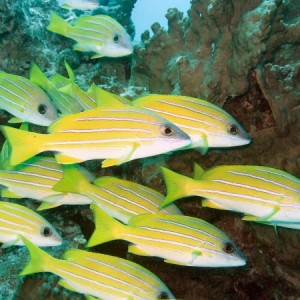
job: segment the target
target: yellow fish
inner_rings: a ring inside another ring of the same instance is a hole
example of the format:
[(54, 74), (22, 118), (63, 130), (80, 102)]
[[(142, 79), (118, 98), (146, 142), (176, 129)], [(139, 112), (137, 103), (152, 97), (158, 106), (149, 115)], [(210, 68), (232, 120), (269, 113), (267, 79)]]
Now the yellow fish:
[(167, 215), (147, 214), (139, 215), (132, 217), (127, 225), (125, 225), (114, 219), (103, 211), (93, 202), (90, 206), (94, 212), (96, 228), (87, 245), (89, 247), (113, 240), (120, 239), (126, 240), (132, 243), (129, 247), (128, 251), (137, 255), (150, 256), (155, 256), (163, 258), (165, 262), (175, 264), (198, 267), (229, 267), (242, 266), (246, 264), (246, 259), (242, 253), (226, 234), (211, 224), (197, 218), (180, 215)]
[(42, 89), (40, 89), (37, 85), (26, 78), (20, 76), (9, 74), (4, 72), (0, 72), (0, 108), (5, 110), (15, 116), (8, 122), (14, 123), (25, 122), (29, 122), (33, 124), (44, 126), (48, 126), (58, 118), (56, 109)]
[(157, 113), (173, 123), (189, 135), (192, 141), (188, 148), (192, 148), (199, 147), (203, 153), (206, 153), (208, 148), (215, 147), (231, 147), (244, 145), (250, 143), (251, 140), (248, 134), (236, 120), (231, 115), (221, 108), (208, 101), (196, 98), (184, 96), (151, 94), (146, 96), (141, 97), (133, 101), (132, 105), (146, 108)]
[(0, 201), (0, 243), (3, 243), (2, 247), (7, 247), (15, 245), (19, 245), (20, 246), (25, 245), (21, 236), (25, 237), (37, 245), (42, 246), (56, 246), (61, 245), (62, 239), (52, 225), (41, 216), (27, 207), (20, 205), (8, 202)]
[(67, 289), (86, 295), (87, 299), (95, 299), (95, 297), (105, 300), (132, 299), (142, 300), (167, 299), (175, 299), (173, 295), (166, 285), (154, 274), (145, 268), (133, 262), (121, 258), (98, 253), (94, 253), (76, 249), (67, 250), (64, 255), (64, 259), (58, 259), (53, 257), (30, 242), (26, 239), (23, 239), (30, 253), (31, 257), (30, 261), (20, 274), (20, 276), (42, 272), (50, 272), (61, 277), (59, 284)]
[(11, 154), (9, 160), (10, 165), (14, 166), (19, 164), (39, 153), (47, 150), (55, 151), (55, 156), (58, 162), (64, 164), (76, 163), (93, 159), (106, 159), (102, 164), (103, 167), (107, 167), (121, 164), (131, 160), (155, 155), (175, 150), (190, 145), (190, 137), (174, 125), (160, 116), (141, 108), (129, 106), (122, 104), (121, 107), (89, 110), (84, 112), (62, 117), (52, 124), (48, 129), (49, 134), (42, 134), (25, 131), (6, 126), (1, 126), (0, 129), (8, 140), (11, 147)]
[(72, 194), (77, 193), (85, 199), (87, 197), (110, 215), (124, 223), (128, 223), (131, 217), (140, 214), (150, 213), (163, 214), (173, 214), (182, 215), (181, 211), (174, 205), (170, 205), (165, 209), (159, 209), (164, 199), (164, 196), (156, 191), (145, 186), (132, 182), (120, 179), (110, 176), (105, 176), (97, 178), (93, 183), (89, 182), (84, 174), (78, 170), (76, 166), (72, 165), (64, 166), (64, 174), (62, 179), (53, 187), (55, 191), (63, 192), (66, 194)]
[(93, 58), (97, 58), (105, 56), (112, 57), (119, 57), (129, 55), (132, 53), (133, 49), (130, 37), (127, 33), (123, 26), (114, 19), (106, 15), (84, 16), (75, 21), (74, 25), (69, 24), (68, 22), (52, 11), (51, 14), (50, 25), (46, 28), (50, 31), (63, 35), (76, 41), (77, 43), (73, 48), (78, 51), (87, 52), (93, 52), (97, 53), (91, 57)]
[(89, 10), (93, 10), (99, 7), (99, 0), (58, 0), (58, 5), (62, 7), (62, 8), (69, 9)]
[(245, 214), (244, 220), (260, 222), (266, 224), (300, 229), (300, 179), (282, 170), (264, 166), (239, 165), (223, 166), (217, 166), (206, 171), (196, 164), (195, 169), (195, 178), (190, 178), (176, 173), (165, 168), (162, 168), (168, 192), (163, 207), (180, 198), (194, 195), (203, 197), (202, 205), (211, 208), (240, 212)]
[(14, 198), (29, 198), (41, 201), (42, 203), (38, 209), (42, 209), (56, 207), (60, 205), (68, 204), (75, 205), (90, 204), (92, 200), (84, 196), (72, 193), (64, 193), (56, 191), (52, 188), (63, 178), (63, 167), (56, 162), (55, 158), (49, 157), (36, 156), (8, 170), (4, 169), (0, 169), (0, 183), (2, 187), (1, 192), (1, 197)]

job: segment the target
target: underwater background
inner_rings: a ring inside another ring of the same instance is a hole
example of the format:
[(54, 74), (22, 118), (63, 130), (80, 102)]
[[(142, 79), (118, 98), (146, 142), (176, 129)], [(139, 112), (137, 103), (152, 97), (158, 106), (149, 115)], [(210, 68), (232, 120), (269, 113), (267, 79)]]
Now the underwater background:
[[(58, 73), (67, 75), (63, 60), (68, 62), (76, 74), (76, 78), (81, 87), (86, 88), (94, 82), (107, 90), (131, 99), (150, 93), (183, 95), (206, 99), (222, 107), (236, 118), (250, 134), (253, 139), (251, 145), (229, 149), (213, 149), (203, 156), (199, 151), (191, 149), (144, 159), (135, 160), (119, 166), (102, 169), (98, 161), (89, 161), (82, 164), (97, 176), (110, 175), (146, 185), (163, 193), (167, 192), (159, 167), (165, 166), (179, 173), (192, 177), (194, 161), (206, 168), (218, 165), (232, 164), (261, 165), (280, 168), (300, 178), (300, 6), (298, 0), (253, 0), (249, 1), (231, 0), (192, 0), (186, 17), (175, 7), (169, 9), (166, 15), (169, 27), (164, 29), (158, 23), (154, 23), (149, 30), (142, 34), (141, 41), (135, 44), (133, 55), (117, 58), (104, 57), (92, 60), (85, 54), (72, 49), (73, 41), (47, 31), (51, 9), (66, 19), (73, 15), (107, 14), (120, 22), (126, 29), (131, 38), (136, 40), (134, 23), (131, 18), (136, 0), (112, 0), (100, 1), (100, 7), (92, 11), (67, 10), (60, 8), (54, 0), (0, 0), (0, 70), (29, 78), (30, 64), (37, 63), (48, 76)], [(241, 221), (241, 214), (202, 207), (199, 197), (176, 201), (184, 214), (201, 218), (217, 226), (232, 238), (248, 258), (248, 266), (237, 268), (195, 268), (165, 264), (161, 259), (135, 256), (127, 253), (128, 242), (117, 241), (94, 247), (93, 251), (120, 256), (141, 264), (161, 278), (178, 299), (298, 299), (300, 295), (300, 231), (278, 227), (276, 232), (273, 227), (251, 222)], [(0, 251), (0, 299), (86, 299), (83, 295), (71, 292), (58, 285), (59, 277), (46, 273), (18, 278), (19, 274), (29, 259), (26, 247), (11, 247)], [(63, 206), (39, 213), (59, 230), (64, 239), (62, 246), (49, 249), (49, 253), (59, 258), (67, 248), (83, 248), (94, 230), (93, 215), (87, 206)], [(35, 209), (38, 203), (31, 200), (7, 200)], [(10, 117), (8, 113), (1, 111), (0, 118), (1, 125), (6, 124)], [(1, 144), (5, 140), (1, 134)]]

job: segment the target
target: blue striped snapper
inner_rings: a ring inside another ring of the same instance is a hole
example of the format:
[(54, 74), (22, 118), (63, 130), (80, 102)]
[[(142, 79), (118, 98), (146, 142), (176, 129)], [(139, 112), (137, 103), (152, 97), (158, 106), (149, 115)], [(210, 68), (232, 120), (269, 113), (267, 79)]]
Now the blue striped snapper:
[[(241, 212), (245, 214), (244, 220), (260, 222), (266, 224), (289, 227), (289, 223), (300, 223), (300, 179), (284, 171), (270, 167), (260, 166), (237, 165), (227, 166), (218, 166), (205, 171), (199, 166), (196, 165), (195, 179), (184, 176), (164, 168), (162, 168), (168, 192), (163, 205), (164, 206), (180, 198), (195, 195), (205, 198), (202, 202), (203, 206), (219, 209)], [(295, 224), (291, 224), (291, 228), (294, 228)]]
[(0, 243), (3, 243), (2, 248), (12, 246), (14, 245), (23, 246), (24, 244), (22, 237), (22, 235), (37, 245), (42, 246), (56, 246), (61, 245), (62, 239), (52, 225), (48, 222), (41, 216), (27, 207), (12, 203), (8, 202), (0, 201)]
[(185, 132), (191, 137), (192, 142), (187, 148), (192, 148), (199, 147), (203, 153), (206, 153), (207, 149), (211, 147), (230, 147), (244, 145), (250, 143), (251, 140), (249, 136), (237, 121), (228, 113), (221, 108), (207, 101), (201, 99), (184, 96), (166, 95), (151, 94), (137, 99), (132, 102), (133, 105), (146, 108), (159, 114), (177, 126)]
[(9, 74), (4, 72), (0, 72), (0, 109), (4, 109), (15, 117), (10, 120), (11, 123), (28, 122), (38, 125), (45, 126), (49, 126), (58, 116), (55, 108), (47, 96), (38, 86), (31, 82), (25, 77)]
[(4, 169), (0, 170), (0, 183), (2, 187), (1, 192), (1, 197), (14, 198), (30, 198), (43, 202), (38, 209), (40, 210), (55, 207), (66, 204), (75, 205), (90, 204), (91, 200), (85, 196), (72, 193), (66, 193), (58, 192), (53, 189), (53, 186), (63, 178), (63, 169), (61, 165), (56, 162), (55, 158), (36, 156), (9, 170)]
[(89, 10), (93, 10), (99, 7), (99, 0), (58, 0), (58, 5), (62, 7), (62, 8), (69, 9)]
[(104, 176), (96, 179), (92, 185), (86, 178), (74, 165), (64, 166), (64, 178), (54, 186), (54, 189), (61, 192), (70, 193), (76, 193), (89, 198), (98, 206), (110, 215), (124, 223), (128, 223), (129, 219), (135, 215), (148, 213), (165, 214), (173, 214), (182, 215), (181, 211), (174, 205), (170, 205), (165, 209), (159, 209), (164, 199), (164, 196), (158, 192), (143, 185), (109, 176)]
[[(60, 87), (61, 88), (72, 83), (75, 78), (67, 78), (59, 74), (55, 74), (54, 76), (49, 79), (36, 64), (32, 64), (30, 75), (30, 80), (36, 84), (46, 92), (62, 115), (77, 113), (82, 111), (83, 109), (79, 103), (78, 103), (74, 97), (67, 95), (60, 91)], [(66, 65), (67, 68), (71, 68), (67, 64)]]
[(25, 239), (23, 239), (30, 253), (31, 259), (20, 274), (20, 276), (41, 272), (50, 272), (61, 277), (59, 284), (64, 287), (70, 290), (81, 293), (86, 295), (87, 299), (94, 299), (96, 297), (105, 300), (134, 299), (138, 300), (161, 299), (174, 299), (173, 295), (166, 285), (154, 274), (145, 268), (135, 263), (121, 258), (98, 253), (94, 253), (76, 249), (70, 249), (65, 252), (63, 259), (58, 259), (51, 256), (47, 253)]
[(145, 214), (132, 217), (127, 225), (123, 224), (109, 216), (96, 205), (92, 202), (91, 207), (94, 213), (96, 228), (87, 245), (89, 247), (116, 239), (122, 239), (134, 243), (129, 246), (128, 251), (133, 254), (147, 256), (154, 256), (163, 258), (165, 262), (174, 264), (199, 267), (227, 267), (242, 266), (246, 264), (246, 259), (242, 253), (226, 234), (211, 224), (197, 218), (180, 215), (167, 215)]
[(55, 152), (55, 156), (58, 162), (64, 164), (68, 164), (80, 162), (93, 159), (105, 159), (102, 163), (102, 167), (107, 167), (121, 164), (131, 160), (155, 155), (175, 150), (182, 147), (189, 145), (190, 141), (188, 135), (183, 132), (173, 124), (161, 117), (149, 111), (137, 107), (123, 106), (119, 108), (97, 109), (62, 117), (52, 124), (48, 129), (49, 134), (42, 134), (25, 131), (6, 126), (1, 126), (0, 128), (8, 140), (12, 150), (9, 160), (10, 165), (14, 166), (22, 162), (43, 151), (51, 150)]
[(74, 50), (85, 52), (95, 52), (91, 59), (105, 56), (112, 57), (119, 57), (129, 55), (132, 53), (133, 49), (130, 38), (123, 26), (114, 19), (106, 15), (83, 16), (75, 21), (74, 25), (69, 24), (68, 22), (52, 11), (51, 14), (50, 23), (47, 29), (51, 31), (75, 40), (77, 44), (73, 46)]

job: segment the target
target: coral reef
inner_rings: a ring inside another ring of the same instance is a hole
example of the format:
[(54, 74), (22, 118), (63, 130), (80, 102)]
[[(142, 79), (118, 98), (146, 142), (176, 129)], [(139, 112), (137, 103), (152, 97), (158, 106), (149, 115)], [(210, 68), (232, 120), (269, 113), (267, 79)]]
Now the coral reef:
[[(300, 62), (300, 8), (297, 0), (253, 0), (249, 1), (229, 0), (192, 0), (187, 18), (174, 7), (167, 11), (168, 30), (164, 30), (157, 22), (153, 24), (151, 30), (144, 33), (132, 56), (117, 59), (105, 58), (91, 61), (87, 55), (71, 50), (72, 41), (47, 31), (50, 10), (54, 9), (65, 18), (83, 14), (79, 11), (71, 12), (58, 8), (55, 1), (26, 0), (22, 1), (2, 0), (0, 4), (0, 69), (10, 73), (28, 76), (31, 62), (37, 62), (49, 76), (57, 72), (67, 75), (62, 62), (66, 59), (75, 70), (78, 83), (86, 89), (93, 81), (108, 90), (132, 99), (141, 94), (152, 93), (179, 94), (207, 99), (225, 108), (248, 130), (253, 138), (252, 145), (233, 149), (214, 149), (204, 156), (193, 149), (131, 162), (120, 167), (101, 169), (98, 161), (85, 162), (85, 166), (97, 175), (114, 175), (147, 185), (161, 192), (166, 191), (159, 168), (163, 165), (178, 172), (192, 177), (193, 161), (207, 168), (223, 164), (250, 164), (265, 165), (280, 168), (300, 177), (300, 74), (299, 70)], [(97, 247), (93, 250), (129, 258), (143, 265), (158, 275), (180, 299), (296, 299), (300, 292), (299, 259), (300, 232), (279, 227), (277, 236), (273, 227), (242, 221), (240, 214), (203, 208), (200, 199), (193, 197), (177, 202), (185, 214), (203, 218), (224, 230), (242, 249), (249, 258), (248, 268), (224, 269), (189, 268), (165, 264), (159, 259), (139, 257), (127, 254), (127, 243), (115, 242)], [(0, 299), (85, 299), (79, 295), (67, 291), (57, 285), (58, 277), (47, 274), (19, 279), (18, 274), (23, 267), (28, 256), (25, 248), (12, 247), (0, 251)], [(60, 230), (65, 240), (61, 247), (51, 249), (53, 255), (60, 256), (64, 249), (70, 247), (84, 247), (84, 239), (89, 238), (93, 230), (92, 214), (87, 207), (64, 207), (43, 212), (44, 216)], [(134, 37), (134, 26), (129, 18), (136, 0), (105, 0), (96, 11), (87, 13), (104, 13), (116, 18)], [(0, 113), (0, 124), (7, 124), (7, 113)], [(32, 208), (37, 206), (30, 199), (23, 203)]]
[[(299, 34), (299, 19), (295, 13), (290, 17), (292, 9), (293, 1), (250, 1), (243, 2), (226, 0), (222, 1), (199, 1), (193, 0), (187, 20), (176, 8), (168, 10), (166, 15), (169, 25), (168, 31), (163, 30), (157, 23), (151, 27), (154, 35), (151, 39), (149, 33), (145, 33), (142, 38), (143, 42), (136, 47), (136, 56), (133, 62), (131, 84), (147, 86), (151, 93), (168, 93), (188, 95), (208, 99), (217, 103), (222, 106), (228, 98), (244, 94), (249, 90), (249, 83), (248, 76), (251, 70), (256, 71), (259, 84), (269, 103), (277, 125), (278, 133), (283, 134), (287, 132), (289, 125), (295, 125), (299, 111)], [(279, 85), (280, 92), (274, 89), (274, 85)], [(300, 9), (295, 7), (296, 11)]]

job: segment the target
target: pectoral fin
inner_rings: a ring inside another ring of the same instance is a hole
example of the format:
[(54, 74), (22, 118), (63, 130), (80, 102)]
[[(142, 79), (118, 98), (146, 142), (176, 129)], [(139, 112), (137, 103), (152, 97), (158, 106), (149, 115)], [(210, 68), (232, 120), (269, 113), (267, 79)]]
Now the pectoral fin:
[(102, 167), (104, 168), (112, 166), (120, 165), (126, 162), (130, 161), (133, 154), (140, 145), (138, 142), (135, 142), (130, 150), (125, 156), (118, 158), (104, 159), (106, 160), (102, 161)]
[(274, 207), (270, 213), (262, 217), (255, 216), (249, 215), (244, 216), (242, 219), (242, 220), (247, 221), (251, 221), (264, 223), (267, 224), (271, 217), (273, 217), (280, 209), (281, 208), (277, 206), (275, 207)]
[(192, 259), (190, 263), (192, 266), (194, 263), (194, 262), (198, 257), (202, 255), (202, 252), (200, 251), (195, 251), (193, 252), (192, 253)]

